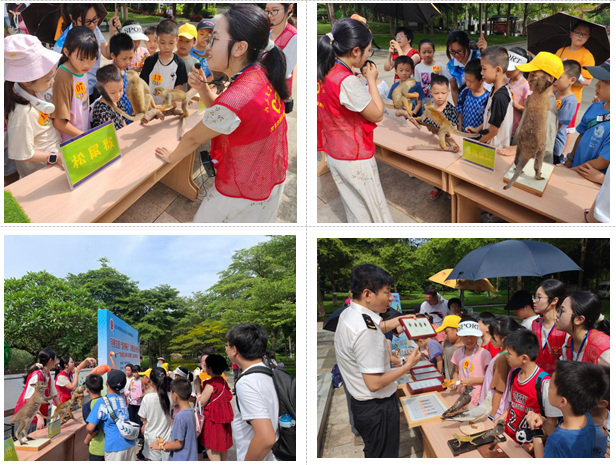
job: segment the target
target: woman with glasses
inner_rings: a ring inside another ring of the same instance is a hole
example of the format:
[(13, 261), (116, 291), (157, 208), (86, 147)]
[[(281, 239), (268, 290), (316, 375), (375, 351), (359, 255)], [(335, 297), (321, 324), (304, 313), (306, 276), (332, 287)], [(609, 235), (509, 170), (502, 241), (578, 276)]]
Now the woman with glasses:
[(345, 209), (347, 223), (378, 223), (393, 222), (382, 188), (374, 155), (375, 147), (373, 139), (373, 133), (376, 123), (383, 119), (383, 102), (379, 94), (377, 82), (378, 72), (374, 64), (367, 64), (365, 74), (368, 84), (367, 88), (355, 74), (354, 69), (360, 69), (372, 54), (372, 35), (364, 23), (350, 18), (343, 18), (335, 23), (331, 31), (319, 40), (317, 52), (318, 68), (317, 118), (322, 148)]
[[(395, 39), (390, 41), (390, 46), (387, 59), (384, 65), (384, 70), (387, 71), (394, 69), (395, 65), (395, 61), (399, 56), (403, 56), (405, 55), (409, 57), (413, 60), (413, 64), (415, 65), (421, 61), (420, 55), (418, 50), (412, 48), (412, 41), (414, 36), (412, 30), (406, 27), (398, 27), (395, 31)], [(396, 74), (393, 82), (397, 82), (399, 79), (398, 75)]]
[(295, 22), (292, 17), (294, 4), (286, 3), (267, 3), (264, 10), (270, 21), (272, 27), (271, 32), (271, 40), (284, 52), (286, 59), (286, 79), (289, 97), (292, 93), (293, 71), (297, 62), (297, 30), (295, 26)]
[(286, 62), (283, 52), (269, 39), (270, 21), (262, 9), (250, 4), (234, 4), (217, 22), (206, 50), (208, 63), (211, 71), (220, 71), (232, 78), (228, 89), (218, 95), (208, 86), (202, 70), (194, 69), (188, 80), (189, 85), (197, 90), (206, 107), (203, 119), (192, 129), (183, 136), (175, 150), (156, 148), (156, 156), (168, 163), (175, 163), (211, 139), (211, 156), (216, 168), (215, 189), (206, 193), (193, 222), (275, 222), (288, 164), (287, 124), (283, 105), (289, 93), (285, 82)]
[[(96, 73), (100, 66), (101, 53), (106, 59), (111, 59), (109, 44), (104, 37), (98, 26), (104, 11), (101, 11), (102, 4), (86, 4), (76, 3), (74, 4), (63, 4), (61, 8), (63, 33), (57, 39), (53, 49), (57, 52), (61, 54), (68, 31), (77, 26), (83, 26), (87, 27), (94, 32), (99, 46), (98, 56), (94, 65), (88, 72), (88, 87), (90, 94), (90, 104), (98, 97), (98, 93), (95, 89), (96, 80)], [(109, 35), (111, 37), (117, 33), (121, 26), (118, 15), (114, 15), (109, 22)]]
[(601, 301), (596, 295), (588, 291), (577, 291), (570, 294), (559, 307), (557, 313), (556, 328), (567, 333), (571, 337), (563, 350), (563, 359), (590, 363), (599, 365), (610, 366), (610, 335), (609, 323), (601, 313)]
[[(37, 382), (45, 382), (48, 386), (43, 394), (47, 397), (53, 396), (53, 401), (55, 405), (59, 405), (58, 396), (52, 381), (50, 372), (59, 361), (54, 350), (49, 348), (41, 350), (38, 354), (37, 362), (32, 366), (24, 377), (25, 386), (19, 397), (15, 406), (14, 413), (16, 413), (24, 406), (27, 401), (35, 392), (35, 386)], [(41, 405), (39, 412), (33, 419), (27, 433), (44, 428), (45, 423), (44, 416), (49, 416), (49, 404), (46, 402)]]
[(557, 308), (564, 302), (566, 295), (566, 285), (557, 279), (548, 279), (541, 282), (533, 298), (533, 309), (540, 317), (532, 322), (531, 331), (537, 336), (539, 343), (539, 351), (535, 362), (542, 369), (552, 375), (555, 369), (557, 360), (561, 359), (562, 349), (566, 342), (568, 337), (566, 333), (556, 328), (556, 318)]
[(482, 34), (477, 44), (480, 49), (471, 51), (469, 35), (464, 31), (452, 31), (448, 37), (446, 45), (446, 53), (449, 60), (446, 66), (450, 76), (453, 78), (450, 80), (451, 86), (451, 93), (454, 104), (457, 102), (459, 94), (466, 86), (465, 79), (464, 68), (469, 61), (473, 59), (481, 59), (481, 51), (487, 47), (487, 43)]

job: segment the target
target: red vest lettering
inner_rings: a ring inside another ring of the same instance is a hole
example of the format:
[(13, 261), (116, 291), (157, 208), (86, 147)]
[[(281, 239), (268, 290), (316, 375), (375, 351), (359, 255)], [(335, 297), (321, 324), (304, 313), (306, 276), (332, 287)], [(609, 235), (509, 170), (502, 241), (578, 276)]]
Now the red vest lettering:
[[(274, 42), (281, 50), (284, 50), (287, 45), (292, 38), (297, 34), (297, 29), (290, 24), (288, 22), (281, 34), (278, 36)], [(289, 97), (292, 93), (293, 71), (291, 77), (286, 79), (287, 84), (289, 93)]]
[(285, 181), (288, 164), (287, 126), (283, 102), (268, 80), (264, 70), (259, 65), (253, 65), (247, 69), (215, 100), (214, 104), (224, 106), (236, 114), (241, 121), (240, 125), (229, 135), (222, 134), (212, 139), (211, 157), (218, 160), (215, 184), (217, 191), (224, 196), (259, 201), (268, 199), (273, 188)]
[(348, 109), (339, 102), (342, 81), (352, 75), (350, 70), (336, 62), (325, 78), (319, 96), (317, 112), (318, 120), (321, 126), (321, 133), (323, 149), (329, 156), (341, 160), (360, 160), (369, 159), (374, 156), (375, 146), (373, 140), (373, 132), (376, 125), (368, 120), (359, 113)]
[[(27, 377), (26, 384), (19, 397), (14, 410), (14, 413), (16, 413), (24, 406), (27, 401), (25, 397), (27, 386), (29, 386), (32, 377), (36, 377), (38, 381), (45, 381), (45, 376), (41, 370), (34, 371)], [(46, 402), (41, 405), (40, 409), (40, 413), (45, 416), (49, 416), (49, 404)], [(44, 393), (45, 397), (49, 397), (51, 392), (51, 377), (47, 380), (48, 386)], [(35, 416), (31, 423), (31, 424), (35, 424), (38, 422)]]
[[(538, 366), (532, 376), (521, 384), (518, 377), (522, 374), (518, 373), (513, 380), (511, 391), (511, 402), (508, 413), (505, 426), (505, 431), (509, 436), (515, 440), (517, 430), (529, 427), (526, 423), (525, 417), (528, 412), (533, 411), (537, 413), (541, 413), (540, 405), (537, 396), (536, 384), (538, 375), (542, 371)], [(546, 375), (544, 379), (550, 379), (550, 375)]]
[[(59, 386), (57, 383), (57, 377), (55, 386), (58, 396), (59, 403), (69, 400), (72, 396), (72, 391), (64, 386)], [(69, 382), (72, 382), (72, 375), (62, 370), (58, 375), (58, 377), (62, 375), (66, 376), (69, 380)]]
[(548, 338), (547, 345), (542, 339), (542, 330), (543, 318), (538, 318), (532, 322), (532, 329), (539, 341), (539, 349), (536, 361), (536, 364), (542, 369), (552, 375), (555, 369), (557, 360), (560, 359), (562, 352), (562, 348), (566, 341), (567, 337), (567, 333), (553, 328)]

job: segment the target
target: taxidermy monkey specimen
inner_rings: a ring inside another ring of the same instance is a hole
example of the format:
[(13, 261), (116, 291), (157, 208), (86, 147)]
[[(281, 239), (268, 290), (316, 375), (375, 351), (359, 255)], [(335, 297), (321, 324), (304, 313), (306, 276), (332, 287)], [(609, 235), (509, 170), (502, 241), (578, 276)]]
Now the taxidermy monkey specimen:
[(60, 404), (56, 409), (51, 419), (53, 421), (59, 417), (63, 418), (62, 419), (62, 425), (70, 419), (74, 419), (71, 409), (76, 403), (81, 409), (85, 388), (86, 388), (84, 384), (76, 389), (70, 399)]
[(504, 189), (509, 189), (517, 179), (530, 159), (534, 158), (535, 179), (539, 180), (543, 179), (541, 172), (546, 142), (547, 126), (547, 115), (550, 105), (549, 99), (551, 92), (552, 82), (543, 75), (538, 75), (529, 80), (533, 87), (533, 93), (526, 99), (524, 117), (522, 121), (519, 134), (520, 134), (515, 157), (515, 170), (513, 176)]
[(409, 93), (409, 90), (416, 85), (416, 80), (410, 78), (405, 81), (400, 83), (394, 90), (392, 94), (392, 99), (394, 108), (401, 110), (406, 110), (409, 116), (413, 116), (412, 110), (412, 106), (410, 103), (409, 99), (417, 100), (419, 98), (419, 94), (417, 92)]
[[(27, 431), (33, 419), (38, 412), (42, 404), (53, 398), (54, 397), (46, 397), (44, 393), (48, 386), (47, 382), (40, 381), (35, 384), (35, 391), (20, 410), (15, 414), (11, 422), (18, 425), (15, 434), (21, 445), (25, 444), (30, 439), (27, 435)], [(49, 417), (42, 416), (46, 419), (49, 419)]]
[(140, 78), (138, 73), (133, 70), (128, 70), (127, 76), (126, 94), (132, 105), (135, 115), (133, 116), (129, 115), (120, 109), (112, 102), (104, 88), (100, 83), (96, 83), (96, 88), (103, 97), (110, 105), (114, 110), (125, 118), (131, 121), (140, 121), (144, 120), (148, 111), (152, 108), (157, 112), (150, 118), (159, 117), (164, 118), (158, 107), (155, 103), (153, 98), (149, 93), (149, 86), (144, 80)]
[(181, 116), (185, 118), (188, 117), (188, 99), (187, 95), (184, 91), (175, 89), (169, 90), (157, 87), (154, 92), (154, 96), (159, 96), (163, 98), (163, 105), (159, 107), (160, 111), (164, 111), (168, 109), (175, 109), (178, 102), (181, 103), (183, 114)]
[(453, 152), (457, 152), (460, 150), (458, 145), (451, 139), (451, 135), (454, 134), (464, 137), (469, 137), (470, 134), (458, 131), (447, 119), (442, 113), (435, 109), (433, 103), (427, 103), (424, 107), (424, 115), (418, 118), (414, 118), (416, 122), (424, 122), (426, 118), (428, 118), (438, 124), (438, 130), (431, 125), (426, 125), (428, 129), (439, 137), (439, 145), (434, 145), (430, 144), (426, 145), (421, 145), (409, 146), (407, 150), (419, 149), (434, 150), (441, 150)]

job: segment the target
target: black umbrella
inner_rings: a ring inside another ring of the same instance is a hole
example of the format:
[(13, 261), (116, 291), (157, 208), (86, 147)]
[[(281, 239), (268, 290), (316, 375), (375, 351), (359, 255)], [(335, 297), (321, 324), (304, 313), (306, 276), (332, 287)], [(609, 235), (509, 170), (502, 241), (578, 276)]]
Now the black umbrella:
[(420, 3), (416, 4), (412, 3), (374, 3), (372, 4), (365, 4), (366, 7), (380, 14), (387, 16), (392, 17), (408, 22), (415, 22), (420, 24), (429, 23), (431, 19), (441, 14), (439, 10), (431, 3)]
[[(570, 44), (570, 33), (579, 18), (563, 13), (556, 13), (556, 14), (532, 23), (527, 26), (528, 44), (528, 50), (535, 54), (544, 51), (554, 53), (561, 48)], [(597, 65), (601, 64), (610, 58), (610, 43), (606, 27), (598, 24), (588, 22), (591, 28), (590, 36), (585, 46), (592, 54)]]
[(536, 241), (522, 240), (508, 240), (498, 243), (486, 245), (467, 254), (455, 267), (447, 279), (461, 279), (476, 280), (486, 278), (524, 276), (544, 276), (548, 274), (564, 271), (581, 271), (580, 267), (563, 252), (549, 243)]

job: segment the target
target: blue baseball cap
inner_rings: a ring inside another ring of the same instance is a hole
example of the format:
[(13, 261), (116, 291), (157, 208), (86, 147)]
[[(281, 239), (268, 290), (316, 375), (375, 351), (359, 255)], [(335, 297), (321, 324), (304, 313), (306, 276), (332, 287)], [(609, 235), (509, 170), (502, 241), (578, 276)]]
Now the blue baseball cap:
[(610, 59), (609, 59), (599, 66), (584, 66), (583, 69), (587, 70), (593, 77), (599, 80), (604, 81), (610, 81)]

